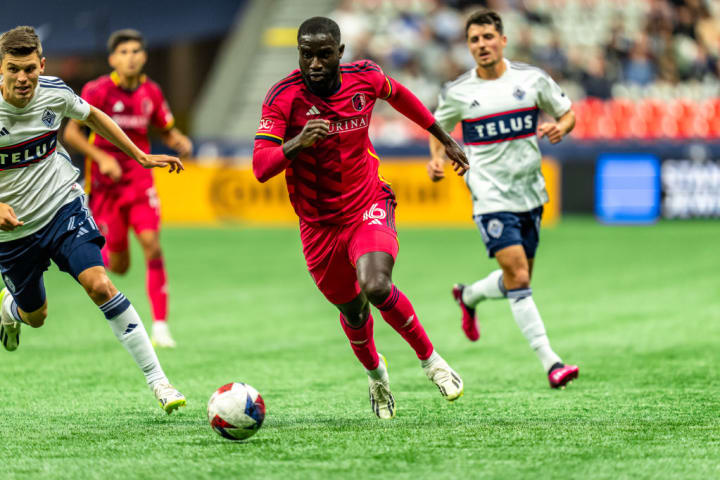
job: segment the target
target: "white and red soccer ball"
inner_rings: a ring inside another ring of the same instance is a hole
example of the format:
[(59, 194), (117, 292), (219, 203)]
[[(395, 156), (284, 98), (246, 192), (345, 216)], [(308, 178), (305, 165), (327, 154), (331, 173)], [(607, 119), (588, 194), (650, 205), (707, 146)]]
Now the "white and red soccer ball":
[(264, 401), (258, 391), (251, 386), (240, 382), (233, 382), (222, 386), (215, 391), (209, 400), (207, 413), (210, 424), (214, 431), (226, 439), (235, 440), (243, 440), (249, 438), (257, 432), (264, 421), (266, 409)]

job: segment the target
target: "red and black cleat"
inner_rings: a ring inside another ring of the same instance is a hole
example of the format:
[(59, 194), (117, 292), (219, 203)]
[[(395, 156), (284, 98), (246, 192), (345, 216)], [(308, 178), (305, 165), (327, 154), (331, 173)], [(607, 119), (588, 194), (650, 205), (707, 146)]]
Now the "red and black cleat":
[(475, 309), (470, 307), (464, 303), (462, 296), (465, 285), (461, 284), (455, 284), (452, 290), (453, 297), (460, 307), (462, 314), (462, 329), (469, 340), (476, 341), (480, 338), (480, 333), (478, 323), (476, 317), (476, 313)]
[(548, 377), (551, 388), (563, 388), (579, 376), (579, 367), (575, 365), (565, 365), (561, 363), (556, 363), (549, 369)]

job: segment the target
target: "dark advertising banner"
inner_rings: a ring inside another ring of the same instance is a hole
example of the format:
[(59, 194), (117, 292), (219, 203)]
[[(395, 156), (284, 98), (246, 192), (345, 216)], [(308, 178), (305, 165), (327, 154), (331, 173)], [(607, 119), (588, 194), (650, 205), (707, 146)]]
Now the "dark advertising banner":
[(662, 200), (662, 215), (666, 218), (720, 218), (720, 161), (716, 160), (697, 161), (686, 159), (667, 159), (662, 163), (661, 178), (663, 195)]
[[(565, 142), (555, 147), (543, 148), (545, 154), (555, 156), (562, 166), (562, 204), (564, 213), (595, 213), (602, 221), (635, 223), (630, 217), (624, 218), (622, 212), (632, 212), (642, 200), (645, 217), (634, 220), (643, 223), (649, 221), (649, 215), (672, 219), (707, 218), (720, 218), (720, 142)], [(655, 195), (651, 185), (659, 185), (659, 195)], [(651, 157), (659, 163), (659, 168), (652, 167)], [(643, 203), (652, 197), (657, 204)], [(638, 160), (646, 166), (638, 166)], [(621, 218), (612, 218), (616, 214)]]

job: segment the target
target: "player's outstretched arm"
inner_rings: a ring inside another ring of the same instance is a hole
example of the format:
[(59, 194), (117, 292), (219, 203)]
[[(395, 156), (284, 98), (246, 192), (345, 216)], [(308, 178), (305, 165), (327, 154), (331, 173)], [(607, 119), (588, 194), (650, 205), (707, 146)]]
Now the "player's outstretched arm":
[(176, 128), (175, 127), (161, 133), (161, 138), (164, 144), (173, 150), (177, 152), (180, 157), (187, 157), (191, 155), (193, 151), (193, 145), (191, 140)]
[(464, 153), (454, 140), (439, 126), (432, 114), (411, 91), (398, 82), (393, 80), (393, 90), (387, 100), (393, 108), (417, 124), (426, 129), (441, 143), (445, 151), (446, 156), (453, 164), (453, 168), (459, 175), (463, 175), (469, 167)]
[(137, 161), (145, 168), (163, 168), (169, 165), (169, 172), (175, 171), (179, 172), (184, 169), (181, 161), (176, 157), (165, 155), (155, 155), (147, 154), (138, 148), (112, 119), (105, 113), (93, 106), (90, 106), (90, 113), (84, 123), (95, 132), (105, 138), (119, 148), (129, 156)]
[(313, 146), (316, 142), (326, 138), (329, 133), (329, 124), (328, 120), (314, 119), (307, 122), (300, 133), (280, 146), (275, 145), (265, 140), (256, 140), (253, 155), (253, 171), (257, 179), (263, 183), (286, 169), (294, 158), (304, 149)]
[(540, 137), (547, 136), (550, 142), (553, 144), (559, 143), (563, 137), (570, 133), (574, 127), (576, 122), (574, 111), (571, 109), (556, 120), (556, 122), (549, 122), (541, 124), (538, 128), (538, 133)]
[(439, 124), (435, 121), (428, 129), (428, 130), (441, 146), (438, 149), (442, 148), (446, 157), (453, 163), (453, 168), (456, 173), (461, 176), (469, 169), (469, 165), (467, 159), (463, 150), (451, 136), (441, 128)]
[(24, 223), (18, 219), (13, 209), (10, 205), (4, 203), (0, 203), (0, 230), (7, 231), (12, 231), (16, 228), (23, 225)]
[(63, 137), (64, 143), (70, 146), (83, 155), (90, 158), (97, 163), (101, 174), (109, 176), (115, 182), (119, 181), (122, 176), (122, 170), (116, 159), (96, 146), (91, 144), (82, 130), (81, 124), (77, 120), (70, 119), (65, 128)]
[(445, 178), (444, 167), (446, 157), (445, 156), (445, 151), (444, 147), (440, 141), (431, 134), (429, 137), (429, 146), (431, 158), (428, 163), (427, 166), (428, 175), (433, 182), (437, 182)]

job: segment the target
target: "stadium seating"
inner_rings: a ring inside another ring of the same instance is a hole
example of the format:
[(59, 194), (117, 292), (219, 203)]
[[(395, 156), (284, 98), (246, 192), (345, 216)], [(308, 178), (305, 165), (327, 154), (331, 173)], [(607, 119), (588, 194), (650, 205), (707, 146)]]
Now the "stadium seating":
[[(710, 139), (720, 137), (720, 119), (717, 99), (720, 95), (720, 37), (714, 40), (701, 30), (703, 21), (720, 18), (720, 4), (711, 1), (705, 8), (694, 2), (602, 0), (530, 0), (523, 2), (489, 2), (502, 14), (508, 39), (506, 57), (538, 65), (547, 70), (573, 99), (578, 118), (574, 139)], [(433, 109), (441, 84), (475, 65), (464, 44), (463, 18), (474, 6), (460, 11), (453, 6), (471, 3), (452, 1), (416, 2), (360, 0), (341, 2), (332, 16), (350, 33), (346, 38), (350, 59), (368, 57), (376, 60), (385, 71), (410, 87), (429, 107)], [(397, 144), (425, 139), (427, 134), (407, 122), (400, 121), (396, 112), (379, 104), (374, 118), (373, 137), (379, 143)], [(602, 64), (601, 79), (610, 82), (609, 98), (590, 98), (587, 81), (593, 58), (599, 58)], [(648, 59), (650, 80), (633, 76), (631, 65), (635, 57)], [(692, 24), (683, 24), (681, 9), (688, 9)]]

